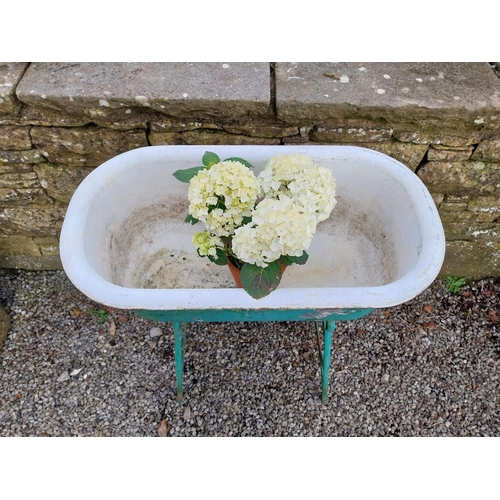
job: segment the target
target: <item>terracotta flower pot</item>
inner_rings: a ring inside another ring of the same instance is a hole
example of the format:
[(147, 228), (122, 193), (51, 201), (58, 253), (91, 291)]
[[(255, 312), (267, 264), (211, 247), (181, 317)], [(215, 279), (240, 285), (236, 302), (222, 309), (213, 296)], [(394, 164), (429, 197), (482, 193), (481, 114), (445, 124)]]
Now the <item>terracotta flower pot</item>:
[[(243, 288), (241, 281), (241, 269), (239, 269), (233, 265), (229, 260), (228, 263), (228, 267), (232, 274), (236, 283), (239, 288)], [(287, 266), (285, 265), (280, 265), (282, 272), (283, 274)]]

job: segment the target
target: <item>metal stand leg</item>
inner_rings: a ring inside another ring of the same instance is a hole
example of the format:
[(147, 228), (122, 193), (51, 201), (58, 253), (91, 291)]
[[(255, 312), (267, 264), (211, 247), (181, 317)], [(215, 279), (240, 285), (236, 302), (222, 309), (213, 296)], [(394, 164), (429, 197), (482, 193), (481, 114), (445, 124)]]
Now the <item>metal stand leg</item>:
[(187, 326), (187, 323), (176, 322), (172, 322), (172, 326), (174, 331), (174, 343), (175, 365), (176, 374), (177, 396), (177, 402), (183, 402), (183, 370), (184, 360), (185, 338)]
[(323, 354), (321, 351), (318, 328), (318, 322), (316, 322), (316, 326), (318, 338), (318, 343), (320, 362), (322, 374), (322, 391), (321, 398), (323, 403), (328, 403), (328, 393), (329, 373), (331, 353), (331, 347), (332, 335), (335, 328), (335, 321), (323, 321)]

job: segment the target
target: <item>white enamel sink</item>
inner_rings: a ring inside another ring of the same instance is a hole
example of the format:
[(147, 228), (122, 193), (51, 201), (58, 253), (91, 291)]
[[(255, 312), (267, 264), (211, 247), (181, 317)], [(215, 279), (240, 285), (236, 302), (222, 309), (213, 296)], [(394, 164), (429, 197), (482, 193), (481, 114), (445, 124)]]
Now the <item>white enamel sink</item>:
[[(72, 197), (62, 229), (60, 251), (63, 266), (69, 278), (80, 291), (98, 303), (116, 308), (161, 311), (247, 309), (306, 309), (381, 308), (400, 304), (414, 297), (427, 288), (438, 275), (444, 259), (445, 241), (442, 225), (432, 198), (421, 180), (403, 164), (385, 155), (369, 149), (347, 146), (158, 146), (135, 149), (108, 160), (85, 178)], [(187, 185), (176, 180), (171, 174), (177, 170), (201, 165), (201, 157), (206, 150), (216, 152), (221, 159), (235, 156), (244, 158), (254, 165), (256, 173), (262, 169), (270, 157), (280, 153), (302, 153), (311, 157), (317, 165), (331, 168), (337, 183), (337, 205), (329, 219), (319, 224), (306, 265), (288, 267), (278, 289), (260, 300), (253, 299), (244, 290), (235, 288), (230, 271), (199, 257), (191, 241), (192, 233), (203, 229), (201, 224), (193, 226), (183, 222), (188, 208)]]

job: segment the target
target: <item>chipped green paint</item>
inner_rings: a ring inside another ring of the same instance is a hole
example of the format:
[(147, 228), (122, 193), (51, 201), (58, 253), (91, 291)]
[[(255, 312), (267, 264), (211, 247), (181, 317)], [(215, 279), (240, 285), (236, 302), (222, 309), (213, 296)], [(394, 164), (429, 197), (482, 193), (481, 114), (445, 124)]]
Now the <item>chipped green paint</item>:
[(172, 322), (172, 326), (174, 331), (174, 348), (175, 364), (176, 374), (177, 396), (177, 402), (183, 402), (183, 377), (184, 363), (185, 341), (187, 329), (187, 323)]
[[(323, 403), (328, 403), (328, 388), (329, 374), (331, 351), (331, 347), (332, 335), (335, 328), (335, 321), (323, 321), (323, 351), (322, 356), (320, 350), (320, 361), (322, 373), (322, 389), (321, 398)], [(318, 326), (318, 322), (316, 322), (316, 327)]]
[(299, 321), (314, 320), (329, 321), (352, 320), (360, 318), (370, 313), (373, 309), (332, 309), (310, 310), (272, 309), (248, 310), (250, 309), (204, 310), (190, 310), (184, 309), (182, 310), (154, 311), (150, 310), (135, 310), (136, 313), (151, 320), (163, 322), (227, 322), (250, 321)]

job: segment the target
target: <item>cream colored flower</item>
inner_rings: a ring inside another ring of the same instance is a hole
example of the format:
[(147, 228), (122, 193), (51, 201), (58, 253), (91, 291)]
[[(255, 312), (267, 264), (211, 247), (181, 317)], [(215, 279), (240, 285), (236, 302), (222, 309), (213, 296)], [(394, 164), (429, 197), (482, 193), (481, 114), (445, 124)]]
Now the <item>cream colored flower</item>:
[(232, 250), (240, 260), (263, 267), (267, 267), (268, 263), (275, 261), (282, 255), (301, 256), (310, 245), (316, 230), (316, 218), (312, 213), (306, 212), (288, 196), (280, 193), (277, 198), (268, 198), (261, 201), (252, 213), (252, 221), (247, 224), (236, 229), (232, 242)]
[(198, 251), (201, 256), (205, 256), (209, 255), (216, 256), (216, 246), (222, 246), (222, 242), (218, 236), (212, 236), (207, 230), (202, 232), (198, 232), (193, 234), (192, 239), (193, 244), (197, 247)]
[(244, 216), (249, 216), (260, 192), (260, 187), (254, 174), (242, 163), (235, 161), (224, 161), (201, 171), (191, 179), (188, 192), (188, 197), (190, 202), (189, 211), (190, 215), (204, 223), (209, 231), (219, 236), (228, 236), (232, 234), (235, 228), (241, 225)]
[(335, 196), (336, 184), (330, 169), (315, 166), (311, 158), (301, 154), (279, 154), (270, 159), (265, 168), (257, 177), (266, 198), (276, 197), (280, 193), (284, 193), (291, 197), (293, 201), (307, 211), (314, 213), (318, 222), (327, 219), (336, 204)]

